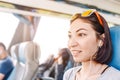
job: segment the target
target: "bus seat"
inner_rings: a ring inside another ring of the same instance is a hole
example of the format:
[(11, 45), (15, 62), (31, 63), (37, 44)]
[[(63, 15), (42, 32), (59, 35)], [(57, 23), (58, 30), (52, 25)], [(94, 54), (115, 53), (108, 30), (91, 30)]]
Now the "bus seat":
[(111, 27), (110, 29), (110, 33), (112, 41), (113, 51), (112, 60), (109, 65), (114, 67), (118, 69), (119, 71), (120, 69), (120, 26), (114, 26), (116, 27)]
[(23, 42), (12, 46), (11, 51), (11, 56), (16, 59), (15, 67), (12, 72), (9, 78), (7, 79), (10, 80), (32, 80), (38, 69), (39, 65), (40, 50), (40, 49), (39, 45), (32, 41), (26, 41), (28, 42)]
[[(20, 80), (23, 75), (24, 69), (25, 64), (20, 61), (19, 50), (18, 52), (19, 48), (19, 44), (15, 44), (17, 45), (12, 46), (11, 51), (11, 55), (15, 62), (14, 61), (15, 66), (11, 74), (7, 80)], [(18, 77), (19, 79), (17, 79)], [(21, 78), (19, 78), (19, 77), (20, 77)]]

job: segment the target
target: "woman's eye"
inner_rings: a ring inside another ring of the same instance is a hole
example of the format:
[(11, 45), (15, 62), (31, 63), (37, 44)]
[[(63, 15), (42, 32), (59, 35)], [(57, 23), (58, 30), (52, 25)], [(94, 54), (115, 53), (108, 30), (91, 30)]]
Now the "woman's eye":
[(87, 36), (85, 35), (87, 34), (82, 33), (77, 34), (81, 37)]

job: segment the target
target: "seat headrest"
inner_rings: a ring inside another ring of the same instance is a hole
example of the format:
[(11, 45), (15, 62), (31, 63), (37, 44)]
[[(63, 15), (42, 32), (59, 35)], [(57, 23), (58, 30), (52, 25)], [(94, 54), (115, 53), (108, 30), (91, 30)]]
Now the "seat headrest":
[(112, 43), (113, 51), (112, 60), (109, 65), (114, 67), (120, 70), (120, 26), (115, 26), (117, 27), (112, 27), (110, 28), (110, 32)]
[(38, 60), (40, 56), (40, 49), (39, 44), (38, 46), (35, 42), (31, 41), (25, 41), (27, 42), (23, 42), (12, 46), (11, 49), (11, 55), (12, 57), (17, 59), (18, 63), (19, 62), (25, 63), (26, 61), (27, 59), (27, 61), (32, 60)]

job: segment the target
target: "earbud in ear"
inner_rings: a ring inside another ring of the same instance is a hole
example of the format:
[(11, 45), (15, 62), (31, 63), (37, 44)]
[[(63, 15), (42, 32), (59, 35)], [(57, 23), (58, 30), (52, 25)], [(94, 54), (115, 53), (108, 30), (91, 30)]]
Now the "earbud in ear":
[(99, 46), (101, 49), (102, 44), (102, 40), (100, 40), (98, 44), (98, 48)]

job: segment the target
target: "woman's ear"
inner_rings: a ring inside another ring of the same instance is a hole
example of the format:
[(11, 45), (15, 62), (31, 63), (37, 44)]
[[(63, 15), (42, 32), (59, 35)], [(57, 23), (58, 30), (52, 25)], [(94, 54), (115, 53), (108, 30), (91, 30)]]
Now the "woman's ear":
[(103, 33), (101, 36), (100, 34), (100, 39), (98, 45), (98, 47), (102, 47), (104, 43), (103, 40), (104, 42), (105, 35)]

